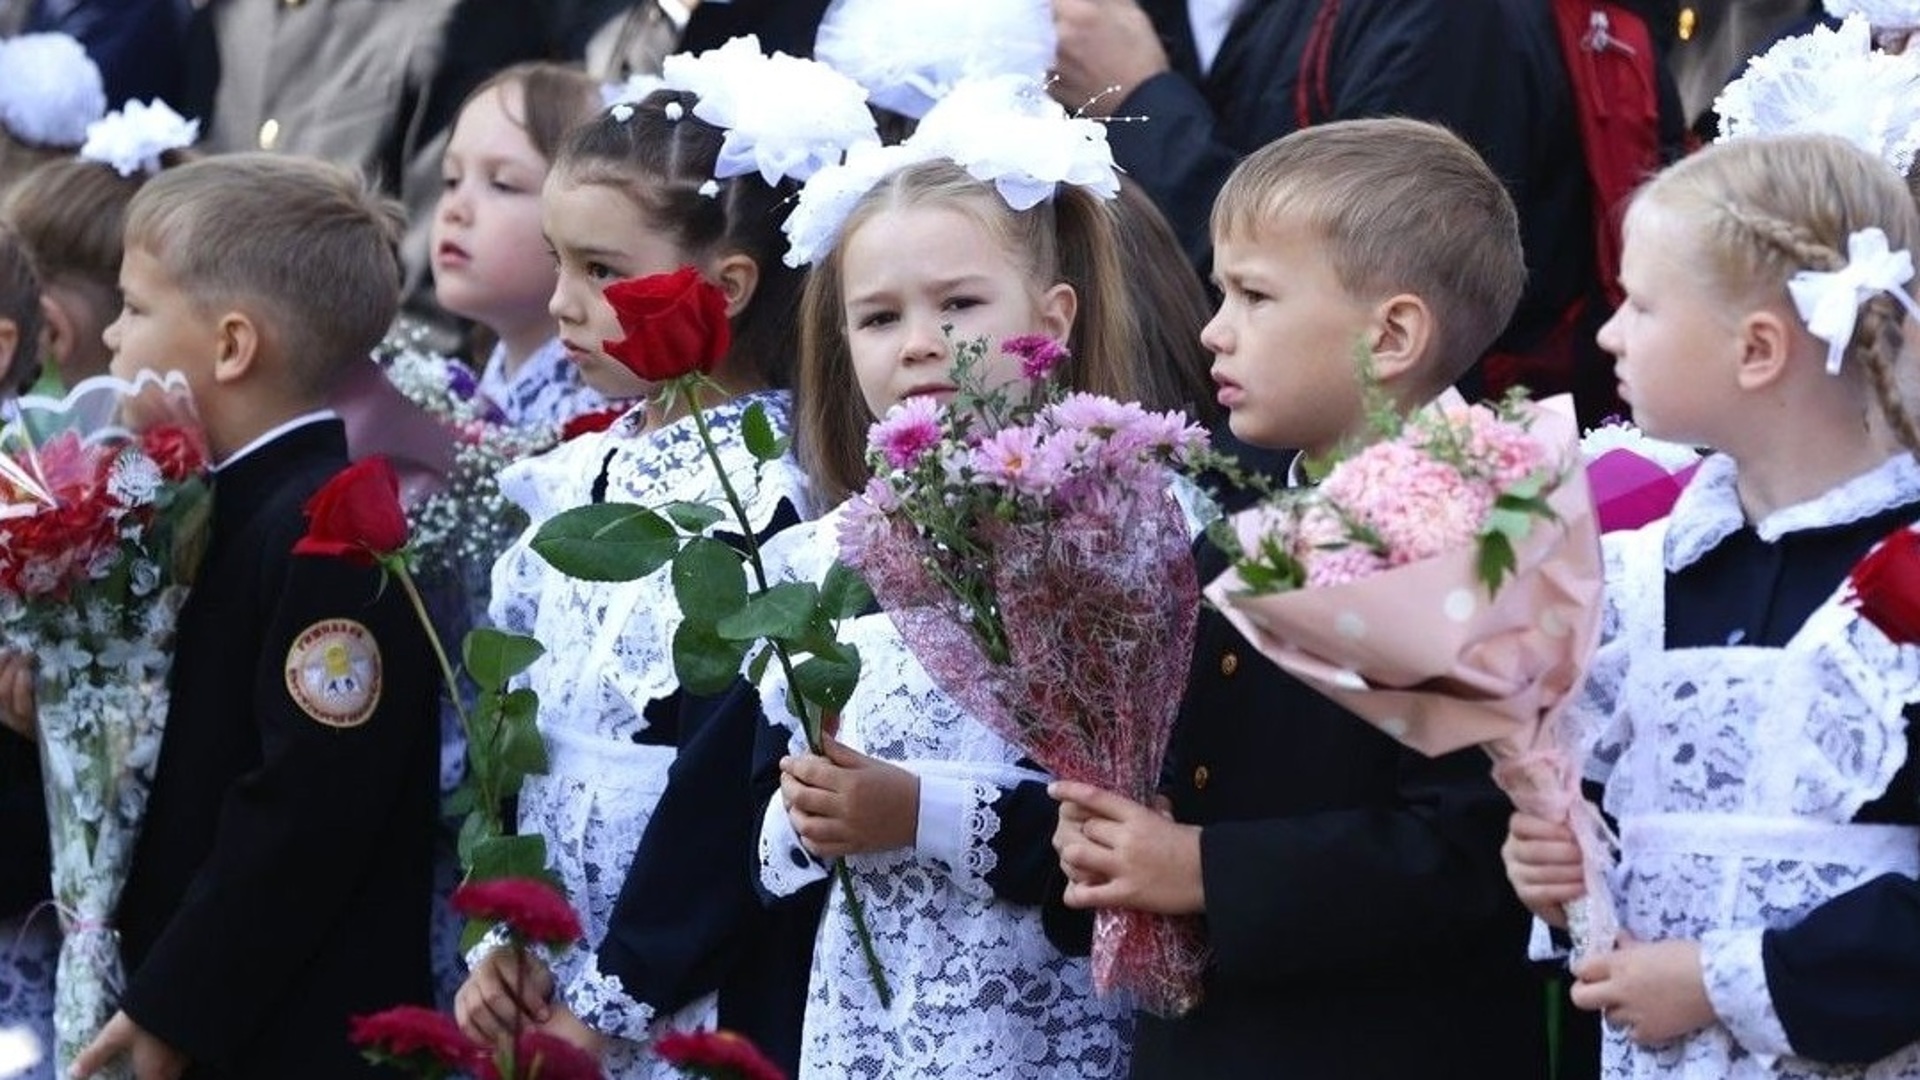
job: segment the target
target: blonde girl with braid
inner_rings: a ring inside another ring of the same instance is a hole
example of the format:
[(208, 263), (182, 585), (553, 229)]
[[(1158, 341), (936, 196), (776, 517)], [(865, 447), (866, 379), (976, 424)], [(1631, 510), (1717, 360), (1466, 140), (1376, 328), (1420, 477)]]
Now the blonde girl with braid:
[[(1920, 479), (1913, 417), (1899, 392), (1920, 222), (1900, 176), (1875, 157), (1837, 138), (1780, 135), (1721, 143), (1673, 167), (1643, 188), (1626, 216), (1625, 303), (1598, 336), (1617, 359), (1621, 393), (1648, 434), (1713, 450), (1667, 520), (1607, 538), (1603, 642), (1571, 714), (1590, 780), (1619, 827), (1620, 858), (1611, 880), (1625, 932), (1616, 949), (1574, 963), (1574, 1002), (1605, 1017), (1605, 1078), (1920, 1078), (1920, 793), (1914, 748), (1920, 650), (1888, 638), (1849, 603), (1848, 572), (1875, 544), (1920, 520)], [(1581, 890), (1576, 851), (1563, 827), (1516, 815), (1503, 854), (1519, 897), (1548, 925)]]

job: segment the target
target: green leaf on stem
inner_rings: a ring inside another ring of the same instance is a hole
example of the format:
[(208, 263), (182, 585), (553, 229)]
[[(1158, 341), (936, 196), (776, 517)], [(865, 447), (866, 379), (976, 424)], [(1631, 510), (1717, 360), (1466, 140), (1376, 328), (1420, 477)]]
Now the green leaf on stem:
[(517, 877), (547, 878), (545, 842), (540, 835), (491, 836), (473, 845), (468, 879), (477, 881)]
[(470, 631), (462, 641), (462, 662), (469, 676), (483, 689), (496, 690), (503, 687), (510, 679), (526, 670), (545, 653), (539, 642), (530, 637), (483, 627)]
[(837, 711), (844, 708), (859, 678), (860, 662), (857, 649), (850, 645), (842, 645), (846, 656), (838, 657), (819, 655), (808, 658), (796, 666), (793, 677), (794, 685), (802, 700), (814, 704), (827, 711)]
[(687, 542), (671, 563), (671, 577), (676, 597), (684, 619), (712, 625), (741, 610), (748, 598), (747, 578), (740, 554), (723, 542), (704, 537), (697, 537)]
[(538, 701), (535, 691), (519, 687), (501, 698), (501, 733), (498, 752), (500, 763), (523, 774), (543, 774), (548, 769), (548, 758), (544, 742), (538, 730), (536, 720)]
[(702, 503), (684, 502), (674, 502), (660, 508), (660, 512), (664, 513), (674, 524), (687, 533), (698, 534), (724, 518), (724, 512), (717, 508)]
[(712, 695), (725, 691), (739, 675), (750, 642), (727, 640), (716, 633), (712, 625), (684, 619), (673, 636), (673, 654), (675, 670), (683, 688), (693, 694)]
[(837, 559), (829, 569), (820, 587), (820, 604), (830, 619), (856, 618), (868, 612), (874, 605), (874, 596), (861, 574)]
[(786, 638), (805, 633), (819, 600), (819, 590), (812, 582), (784, 582), (750, 597), (741, 609), (718, 621), (716, 628), (720, 636), (731, 641), (747, 642), (759, 638)]
[(657, 570), (671, 559), (680, 546), (680, 535), (671, 522), (652, 510), (625, 504), (595, 504), (564, 511), (542, 524), (531, 544), (533, 550), (566, 575), (584, 580), (613, 582), (637, 580)]
[(760, 461), (767, 462), (778, 460), (786, 453), (790, 445), (790, 440), (777, 434), (762, 403), (756, 402), (747, 408), (742, 418), (742, 432), (743, 440), (750, 454)]

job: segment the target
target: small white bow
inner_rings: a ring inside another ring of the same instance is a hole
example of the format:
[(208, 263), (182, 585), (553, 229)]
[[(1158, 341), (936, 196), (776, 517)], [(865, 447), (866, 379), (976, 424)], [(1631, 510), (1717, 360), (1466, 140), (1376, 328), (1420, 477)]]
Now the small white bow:
[(1828, 343), (1827, 373), (1839, 374), (1846, 349), (1853, 336), (1862, 303), (1883, 292), (1893, 296), (1913, 317), (1920, 318), (1920, 307), (1903, 287), (1916, 275), (1908, 250), (1891, 251), (1885, 233), (1876, 226), (1853, 232), (1848, 239), (1848, 260), (1841, 269), (1830, 272), (1805, 270), (1795, 273), (1787, 284), (1798, 313), (1810, 332)]

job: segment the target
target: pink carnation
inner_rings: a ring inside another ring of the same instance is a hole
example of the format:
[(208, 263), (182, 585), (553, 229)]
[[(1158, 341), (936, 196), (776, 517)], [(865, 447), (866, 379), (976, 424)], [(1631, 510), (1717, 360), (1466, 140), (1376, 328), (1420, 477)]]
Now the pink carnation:
[(1478, 533), (1492, 507), (1493, 491), (1488, 485), (1472, 483), (1454, 467), (1404, 443), (1387, 441), (1369, 446), (1335, 467), (1321, 487), (1321, 494), (1378, 535), (1387, 548), (1389, 563), (1400, 565), (1468, 546)]
[(1334, 551), (1318, 553), (1306, 566), (1306, 586), (1311, 587), (1324, 587), (1345, 584), (1364, 579), (1388, 569), (1390, 564), (1384, 559), (1364, 547), (1353, 546)]
[(929, 450), (938, 445), (942, 436), (939, 403), (930, 396), (923, 395), (911, 398), (890, 410), (887, 417), (874, 424), (870, 430), (868, 443), (870, 452), (878, 452), (892, 469), (907, 469)]
[(1540, 440), (1518, 424), (1502, 419), (1484, 406), (1474, 406), (1466, 411), (1465, 421), (1469, 433), (1468, 452), (1476, 468), (1482, 470), (1497, 491), (1506, 491), (1547, 464), (1547, 452)]

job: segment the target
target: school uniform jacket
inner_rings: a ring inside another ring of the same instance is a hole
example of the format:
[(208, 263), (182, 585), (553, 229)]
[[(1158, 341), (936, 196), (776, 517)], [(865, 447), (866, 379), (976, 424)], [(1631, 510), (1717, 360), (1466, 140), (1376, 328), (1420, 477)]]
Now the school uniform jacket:
[[(399, 587), (343, 559), (292, 555), (309, 495), (348, 463), (344, 428), (330, 418), (296, 427), (217, 473), (211, 543), (180, 617), (167, 721), (148, 809), (117, 918), (129, 979), (122, 1006), (138, 1024), (192, 1058), (191, 1078), (326, 1080), (377, 1075), (347, 1041), (348, 1016), (430, 999), (427, 935), (437, 788), (437, 676), (425, 638)], [(323, 668), (329, 681), (318, 690), (308, 676)]]
[[(1134, 1077), (1325, 1077), (1346, 1080), (1537, 1080), (1546, 1074), (1541, 985), (1524, 960), (1527, 921), (1505, 879), (1499, 855), (1510, 807), (1489, 779), (1489, 761), (1477, 750), (1430, 760), (1403, 748), (1262, 658), (1217, 612), (1202, 612), (1188, 688), (1169, 752), (1166, 789), (1178, 821), (1200, 825), (1206, 930), (1212, 953), (1202, 1005), (1180, 1020), (1139, 1017)], [(1225, 558), (1203, 541), (1199, 558), (1202, 582), (1224, 570)]]

